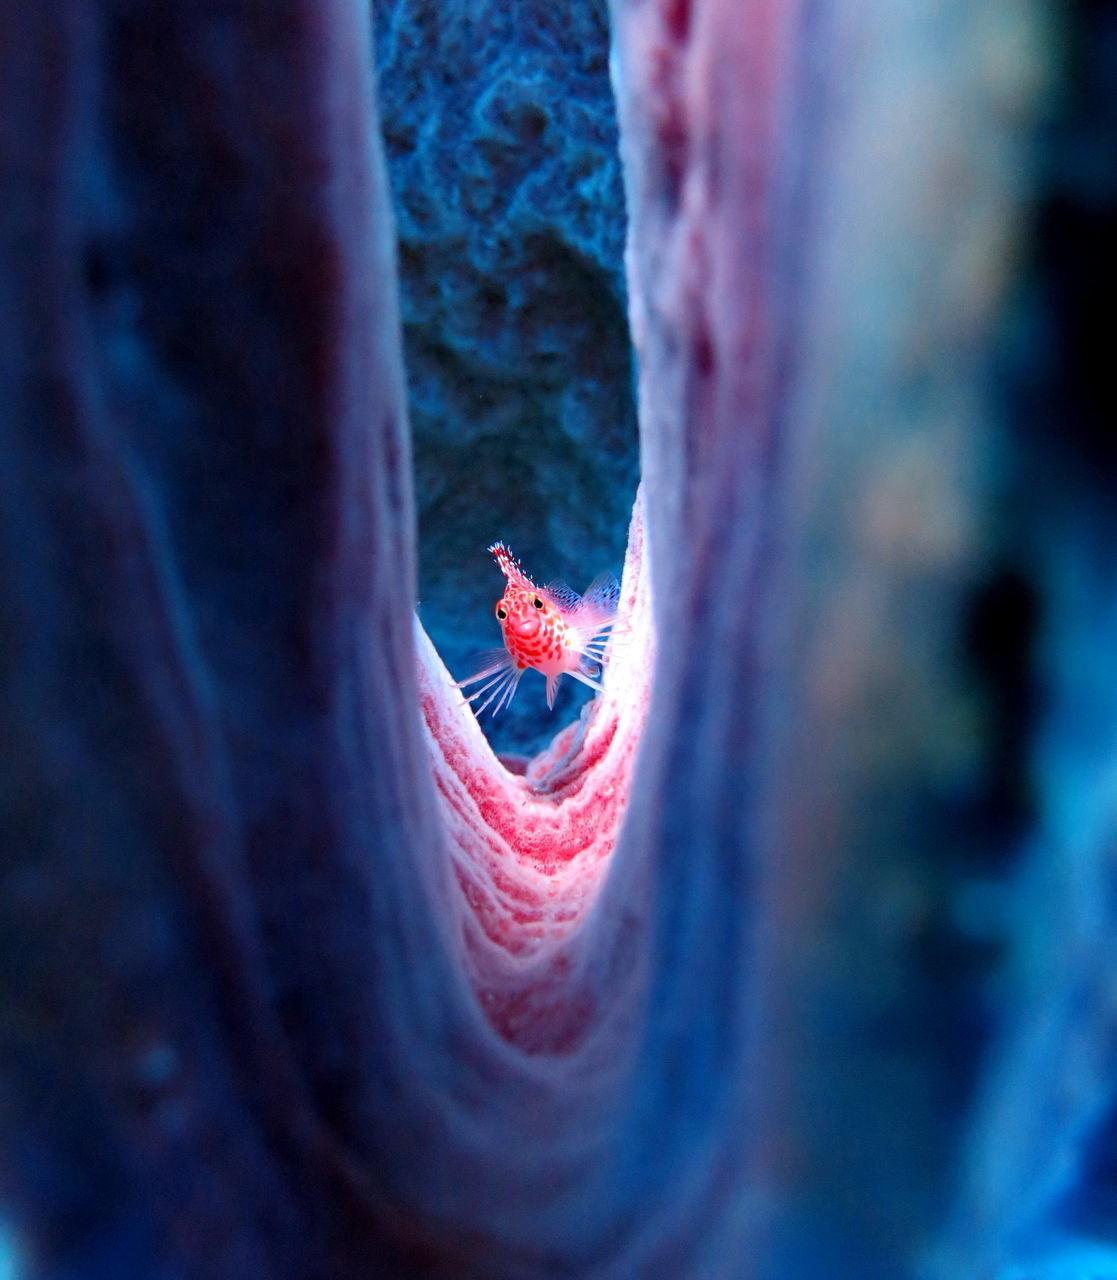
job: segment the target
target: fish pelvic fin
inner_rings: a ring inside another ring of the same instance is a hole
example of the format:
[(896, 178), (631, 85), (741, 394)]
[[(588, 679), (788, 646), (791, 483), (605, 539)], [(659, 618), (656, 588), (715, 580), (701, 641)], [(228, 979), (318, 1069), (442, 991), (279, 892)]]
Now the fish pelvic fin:
[(556, 696), (562, 676), (561, 672), (547, 677), (546, 690), (547, 705), (549, 709), (553, 709)]

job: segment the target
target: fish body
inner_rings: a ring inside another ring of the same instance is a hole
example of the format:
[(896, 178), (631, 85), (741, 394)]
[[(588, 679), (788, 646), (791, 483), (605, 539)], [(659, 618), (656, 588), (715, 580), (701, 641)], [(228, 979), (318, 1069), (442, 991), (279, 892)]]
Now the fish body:
[(480, 682), (480, 687), (467, 699), (472, 702), (481, 699), (478, 715), (491, 705), (494, 715), (510, 703), (523, 673), (531, 668), (546, 676), (548, 707), (552, 707), (563, 674), (600, 691), (599, 676), (617, 611), (619, 585), (613, 575), (601, 575), (582, 596), (560, 582), (540, 587), (527, 575), (504, 543), (498, 541), (488, 548), (506, 579), (505, 589), (494, 610), (502, 632), (504, 648), (490, 652), (476, 674), (459, 683), (461, 688)]

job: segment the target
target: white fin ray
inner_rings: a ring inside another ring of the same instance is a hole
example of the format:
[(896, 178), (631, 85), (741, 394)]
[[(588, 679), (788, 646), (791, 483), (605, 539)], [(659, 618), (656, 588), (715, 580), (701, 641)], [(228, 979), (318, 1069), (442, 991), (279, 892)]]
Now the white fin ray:
[(495, 648), (482, 653), (478, 658), (479, 666), (474, 674), (456, 683), (456, 687), (461, 688), (485, 679), (514, 664), (512, 659), (506, 648)]
[(613, 619), (609, 619), (595, 626), (582, 630), (576, 626), (568, 628), (566, 640), (567, 646), (575, 653), (601, 661), (612, 636), (614, 624)]
[(502, 686), (510, 672), (510, 667), (504, 667), (495, 674), (491, 676), (471, 694), (467, 696), (466, 701), (472, 703), (494, 688)]
[(479, 668), (473, 675), (455, 684), (460, 688), (475, 684), (479, 686), (465, 697), (469, 704), (480, 703), (473, 709), (478, 718), (491, 706), (494, 717), (511, 702), (525, 669), (518, 667), (506, 649), (493, 649), (481, 655)]
[(491, 714), (495, 718), (503, 709), (509, 705), (516, 691), (524, 669), (511, 665), (496, 682), (489, 695), (476, 710), (477, 718), (481, 716), (489, 705), (495, 701)]
[(517, 669), (512, 678), (508, 683), (506, 687), (506, 693), (493, 712), (494, 717), (502, 710), (509, 706), (517, 690), (519, 682), (524, 673), (524, 669)]

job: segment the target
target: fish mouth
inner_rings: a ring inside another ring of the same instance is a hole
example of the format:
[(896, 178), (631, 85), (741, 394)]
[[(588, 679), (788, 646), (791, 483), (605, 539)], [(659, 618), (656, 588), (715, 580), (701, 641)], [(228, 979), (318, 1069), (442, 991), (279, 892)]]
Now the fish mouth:
[(527, 615), (521, 619), (517, 619), (510, 624), (510, 628), (515, 635), (522, 638), (530, 638), (538, 634), (541, 624), (538, 618)]

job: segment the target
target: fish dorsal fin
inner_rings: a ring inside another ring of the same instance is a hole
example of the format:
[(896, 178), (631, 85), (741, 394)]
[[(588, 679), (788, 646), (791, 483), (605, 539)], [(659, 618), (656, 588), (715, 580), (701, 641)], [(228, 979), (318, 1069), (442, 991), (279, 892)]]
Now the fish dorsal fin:
[(615, 575), (605, 572), (596, 576), (585, 592), (583, 599), (586, 608), (604, 616), (610, 616), (616, 613), (620, 597), (620, 585)]
[(488, 547), (488, 551), (493, 555), (499, 567), (509, 583), (526, 590), (535, 590), (535, 584), (524, 572), (518, 560), (513, 557), (509, 548), (502, 542), (498, 541)]
[(544, 592), (563, 613), (570, 613), (576, 610), (582, 603), (582, 597), (565, 583), (559, 580), (555, 580), (546, 585)]

